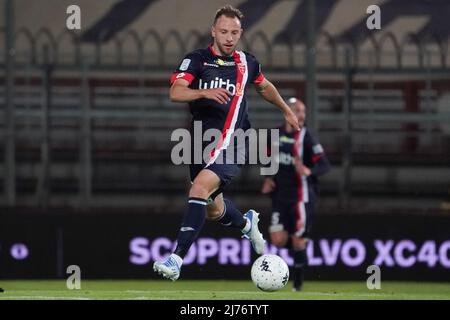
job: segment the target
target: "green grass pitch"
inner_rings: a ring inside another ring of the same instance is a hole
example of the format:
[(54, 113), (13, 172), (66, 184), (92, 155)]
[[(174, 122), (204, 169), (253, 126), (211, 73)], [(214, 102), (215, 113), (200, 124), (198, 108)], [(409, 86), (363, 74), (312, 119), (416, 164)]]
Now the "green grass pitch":
[(100, 299), (104, 300), (117, 299), (122, 300), (126, 299), (139, 300), (168, 300), (172, 299), (201, 300), (312, 300), (344, 299), (349, 300), (375, 300), (425, 299), (436, 300), (441, 299), (450, 300), (450, 283), (386, 282), (382, 282), (380, 290), (368, 290), (365, 282), (306, 282), (302, 292), (291, 292), (291, 283), (281, 290), (276, 292), (270, 293), (263, 292), (256, 288), (251, 281), (235, 281), (221, 280), (209, 281), (203, 280), (195, 281), (182, 279), (175, 282), (160, 280), (104, 280), (100, 281), (88, 280), (81, 281), (81, 290), (67, 290), (65, 280), (0, 280), (0, 287), (5, 291), (0, 293), (0, 300), (30, 299), (47, 300), (72, 299), (80, 300), (89, 299)]

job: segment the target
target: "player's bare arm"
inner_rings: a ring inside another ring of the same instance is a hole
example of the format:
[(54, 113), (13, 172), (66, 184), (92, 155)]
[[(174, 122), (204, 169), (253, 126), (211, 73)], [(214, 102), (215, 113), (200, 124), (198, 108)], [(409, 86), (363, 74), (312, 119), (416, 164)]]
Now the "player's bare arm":
[(189, 82), (183, 79), (177, 79), (172, 85), (170, 89), (170, 97), (171, 101), (176, 102), (188, 102), (203, 98), (210, 99), (215, 101), (221, 104), (225, 104), (229, 102), (231, 98), (232, 93), (227, 90), (223, 88), (207, 89), (193, 89), (189, 88)]
[(273, 104), (280, 109), (283, 113), (285, 120), (296, 130), (300, 130), (298, 120), (296, 116), (292, 111), (290, 107), (286, 104), (276, 88), (269, 80), (265, 79), (259, 83), (255, 84), (256, 89), (259, 94), (267, 101)]

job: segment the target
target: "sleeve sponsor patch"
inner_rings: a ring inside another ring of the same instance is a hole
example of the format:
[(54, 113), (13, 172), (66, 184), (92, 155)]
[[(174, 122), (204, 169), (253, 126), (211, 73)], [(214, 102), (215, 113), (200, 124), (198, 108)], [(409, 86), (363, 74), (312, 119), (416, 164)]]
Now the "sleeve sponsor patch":
[(184, 59), (181, 64), (179, 68), (182, 71), (186, 71), (188, 68), (191, 62), (191, 59)]
[(320, 154), (324, 152), (323, 147), (322, 148), (321, 144), (317, 144), (313, 146), (313, 153), (316, 154)]
[(176, 80), (181, 79), (183, 79), (189, 82), (190, 85), (195, 78), (195, 77), (189, 73), (185, 72), (180, 72), (182, 73), (174, 73), (171, 78), (170, 80), (170, 84), (173, 84)]

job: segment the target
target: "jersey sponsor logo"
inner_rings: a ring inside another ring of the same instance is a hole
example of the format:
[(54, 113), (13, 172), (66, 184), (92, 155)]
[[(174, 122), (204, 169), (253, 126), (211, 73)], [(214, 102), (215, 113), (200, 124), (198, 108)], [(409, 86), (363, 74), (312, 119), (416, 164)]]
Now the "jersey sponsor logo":
[(186, 71), (188, 68), (191, 62), (191, 59), (184, 59), (181, 64), (179, 69), (182, 71)]
[(295, 157), (288, 153), (280, 152), (278, 157), (278, 161), (280, 164), (289, 166), (294, 165), (295, 161)]
[(218, 65), (221, 66), (235, 66), (236, 64), (236, 62), (234, 61), (225, 61), (219, 58), (214, 62)]
[(215, 64), (204, 62), (203, 65), (205, 66), (209, 66), (218, 68), (220, 67), (216, 64)]
[(281, 136), (280, 138), (280, 142), (283, 143), (289, 144), (293, 144), (295, 143), (295, 139), (294, 138), (290, 138), (286, 136)]
[(313, 146), (313, 153), (316, 154), (320, 154), (324, 152), (324, 150), (321, 144), (317, 144)]
[[(224, 88), (232, 93), (233, 95), (236, 94), (236, 86), (230, 82), (229, 78), (225, 81), (224, 79), (217, 77), (214, 78), (216, 79), (209, 81), (211, 82), (203, 82), (200, 78), (199, 85), (199, 89), (209, 89), (220, 88)], [(239, 92), (243, 91), (239, 88)]]

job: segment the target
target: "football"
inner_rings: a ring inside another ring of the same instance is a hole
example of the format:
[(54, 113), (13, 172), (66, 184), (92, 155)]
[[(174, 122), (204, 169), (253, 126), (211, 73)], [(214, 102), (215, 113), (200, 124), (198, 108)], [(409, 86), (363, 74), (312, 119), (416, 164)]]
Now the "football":
[(287, 264), (282, 258), (277, 255), (271, 254), (265, 254), (256, 259), (252, 266), (251, 271), (251, 277), (253, 282), (260, 290), (269, 292), (276, 291), (284, 287), (287, 283), (289, 279), (289, 269)]

